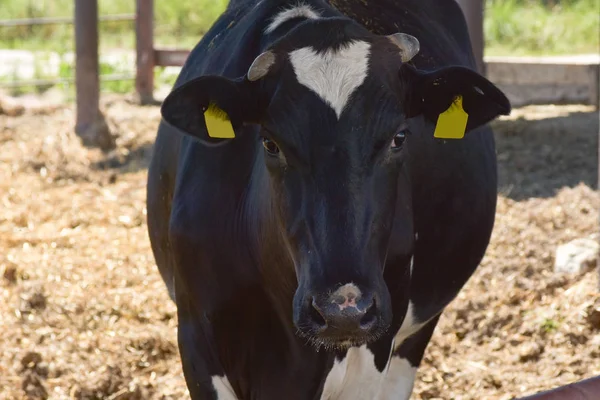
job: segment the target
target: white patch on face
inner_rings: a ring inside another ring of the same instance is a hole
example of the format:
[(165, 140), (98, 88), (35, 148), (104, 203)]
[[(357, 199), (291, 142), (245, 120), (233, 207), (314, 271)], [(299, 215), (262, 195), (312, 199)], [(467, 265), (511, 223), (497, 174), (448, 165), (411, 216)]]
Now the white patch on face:
[(320, 18), (320, 15), (308, 5), (299, 4), (295, 6), (282, 11), (274, 16), (271, 20), (271, 22), (265, 30), (265, 33), (269, 34), (282, 24), (291, 19), (299, 17), (303, 17), (309, 19), (316, 19)]
[(358, 399), (379, 400), (408, 400), (412, 391), (416, 368), (412, 368), (407, 360), (393, 356), (383, 372), (379, 372), (375, 366), (374, 355), (364, 344), (363, 346), (349, 349), (345, 358), (340, 361), (336, 360), (326, 379), (320, 400), (354, 400)]
[(213, 386), (217, 394), (217, 400), (238, 400), (232, 387), (226, 376), (213, 375), (211, 378)]
[(409, 399), (413, 389), (417, 368), (412, 366), (407, 359), (401, 358), (393, 355), (388, 364), (386, 378), (379, 394), (376, 400), (407, 400)]
[(318, 54), (312, 47), (306, 47), (295, 50), (289, 54), (292, 65), (299, 83), (314, 91), (324, 102), (332, 107), (339, 118), (351, 95), (364, 81), (367, 75), (370, 51), (370, 44), (363, 41), (353, 41), (336, 51), (330, 50)]
[(414, 260), (414, 256), (415, 255), (411, 256), (409, 268), (410, 274), (412, 277), (413, 270)]
[(341, 311), (349, 307), (354, 308), (358, 310), (356, 302), (362, 295), (361, 291), (357, 286), (352, 283), (349, 283), (344, 285), (339, 288), (330, 296), (331, 302), (337, 304), (340, 310)]

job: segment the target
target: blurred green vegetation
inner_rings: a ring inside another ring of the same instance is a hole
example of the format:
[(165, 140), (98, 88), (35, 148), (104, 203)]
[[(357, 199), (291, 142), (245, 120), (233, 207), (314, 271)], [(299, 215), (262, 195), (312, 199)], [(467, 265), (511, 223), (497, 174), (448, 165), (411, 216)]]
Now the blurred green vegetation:
[[(600, 45), (600, 0), (486, 0), (485, 34), (486, 38), (486, 54), (495, 55), (530, 54), (567, 54), (598, 52)], [(155, 2), (155, 41), (159, 45), (190, 47), (194, 45), (226, 6), (227, 0), (173, 0)], [(73, 47), (73, 25), (44, 25), (0, 28), (0, 48), (29, 49), (51, 49), (58, 52), (70, 51)], [(73, 0), (0, 0), (0, 19), (10, 19), (73, 15)], [(100, 24), (102, 48), (133, 48), (134, 42), (133, 21), (107, 21)], [(99, 14), (135, 13), (135, 0), (99, 0)]]
[[(227, 0), (171, 0), (169, 1), (155, 1), (155, 42), (159, 45), (192, 47), (227, 5)], [(73, 38), (73, 25), (69, 24), (8, 27), (0, 27), (0, 48), (43, 50), (49, 49), (59, 52), (71, 51), (74, 47)], [(0, 19), (12, 19), (50, 17), (72, 17), (74, 10), (74, 0), (0, 0)], [(134, 48), (134, 21), (105, 21), (99, 24), (101, 48)], [(135, 13), (135, 0), (98, 0), (99, 15)]]
[(486, 0), (486, 15), (484, 25), (486, 44), (486, 55), (546, 55), (596, 53), (600, 52), (600, 0)]
[[(485, 0), (486, 14), (485, 23), (486, 55), (546, 55), (598, 53), (600, 48), (600, 0)], [(227, 0), (165, 0), (155, 2), (155, 46), (172, 46), (189, 49), (194, 46), (226, 6)], [(0, 27), (0, 49), (19, 49), (55, 52), (62, 56), (74, 50), (73, 24), (55, 24), (34, 26)], [(0, 19), (13, 19), (47, 17), (69, 17), (73, 15), (74, 0), (0, 0)], [(133, 50), (135, 46), (134, 21), (104, 21), (99, 23), (101, 53), (111, 49)], [(135, 13), (135, 0), (99, 0), (99, 11), (100, 15)], [(128, 63), (100, 63), (101, 74), (131, 74), (133, 66)], [(114, 92), (128, 92), (133, 90), (133, 81), (102, 81), (102, 89)], [(62, 60), (59, 69), (59, 77), (66, 78), (73, 76), (73, 64)], [(172, 84), (175, 77), (163, 75), (164, 68), (156, 68), (155, 72), (157, 84)], [(42, 68), (35, 67), (35, 79), (50, 79)], [(0, 81), (14, 81), (16, 77), (2, 76)], [(41, 54), (36, 63), (41, 65), (45, 62)]]

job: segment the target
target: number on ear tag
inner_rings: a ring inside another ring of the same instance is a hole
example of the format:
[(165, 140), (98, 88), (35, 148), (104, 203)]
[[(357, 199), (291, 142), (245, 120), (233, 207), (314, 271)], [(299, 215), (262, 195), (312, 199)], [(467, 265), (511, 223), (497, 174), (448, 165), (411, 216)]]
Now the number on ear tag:
[(447, 139), (462, 139), (465, 134), (468, 119), (468, 115), (464, 110), (462, 104), (462, 96), (458, 96), (453, 102), (448, 109), (439, 115), (433, 137)]
[(211, 103), (204, 113), (205, 122), (209, 136), (213, 138), (221, 138), (226, 139), (235, 137), (234, 131), (230, 120), (226, 112)]

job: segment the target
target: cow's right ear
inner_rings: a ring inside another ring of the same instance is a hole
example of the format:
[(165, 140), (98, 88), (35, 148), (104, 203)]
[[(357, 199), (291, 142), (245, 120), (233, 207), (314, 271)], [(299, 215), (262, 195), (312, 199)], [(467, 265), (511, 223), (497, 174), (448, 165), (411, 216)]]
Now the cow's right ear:
[(261, 80), (278, 69), (279, 64), (279, 58), (273, 51), (267, 50), (259, 55), (253, 62), (244, 76), (234, 80), (221, 76), (212, 75), (195, 78), (174, 89), (165, 99), (161, 107), (161, 113), (163, 121), (187, 134), (192, 136), (206, 144), (213, 145), (222, 143), (234, 138), (237, 132), (244, 123), (257, 123), (261, 121), (268, 102), (268, 97), (262, 88)]
[(196, 78), (174, 89), (164, 100), (161, 107), (161, 113), (163, 121), (186, 134), (190, 135), (205, 143), (214, 145), (233, 139), (244, 122), (257, 122), (260, 118), (260, 97), (258, 91), (258, 85), (244, 77), (233, 80), (220, 76), (209, 75)]

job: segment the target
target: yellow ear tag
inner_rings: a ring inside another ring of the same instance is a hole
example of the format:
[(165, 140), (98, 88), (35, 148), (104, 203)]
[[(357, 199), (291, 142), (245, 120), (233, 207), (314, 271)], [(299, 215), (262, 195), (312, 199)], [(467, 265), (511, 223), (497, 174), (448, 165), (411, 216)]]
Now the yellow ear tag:
[(211, 103), (204, 113), (205, 122), (209, 136), (213, 138), (222, 138), (226, 139), (235, 137), (234, 131), (230, 120), (226, 112), (222, 110), (215, 105)]
[(447, 139), (462, 139), (465, 134), (468, 119), (468, 115), (464, 110), (462, 104), (462, 96), (458, 96), (446, 111), (445, 111), (439, 115), (433, 137)]

